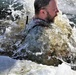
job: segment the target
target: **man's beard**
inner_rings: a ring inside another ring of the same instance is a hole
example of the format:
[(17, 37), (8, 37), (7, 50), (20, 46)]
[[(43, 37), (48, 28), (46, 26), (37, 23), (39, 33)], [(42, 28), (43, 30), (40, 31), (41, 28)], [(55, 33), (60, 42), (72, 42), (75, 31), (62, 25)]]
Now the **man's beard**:
[(46, 21), (49, 23), (53, 22), (52, 23), (54, 22), (54, 18), (52, 18), (50, 14), (48, 14), (50, 13), (46, 11), (47, 13)]

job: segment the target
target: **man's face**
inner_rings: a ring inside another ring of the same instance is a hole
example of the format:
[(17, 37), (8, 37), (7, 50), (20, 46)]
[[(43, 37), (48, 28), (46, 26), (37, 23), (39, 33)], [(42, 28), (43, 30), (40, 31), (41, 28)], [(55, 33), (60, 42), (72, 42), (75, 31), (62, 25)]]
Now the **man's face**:
[(58, 10), (57, 5), (55, 0), (51, 0), (48, 5), (47, 5), (45, 10), (47, 14), (46, 19), (48, 22), (53, 22), (55, 17), (57, 16)]

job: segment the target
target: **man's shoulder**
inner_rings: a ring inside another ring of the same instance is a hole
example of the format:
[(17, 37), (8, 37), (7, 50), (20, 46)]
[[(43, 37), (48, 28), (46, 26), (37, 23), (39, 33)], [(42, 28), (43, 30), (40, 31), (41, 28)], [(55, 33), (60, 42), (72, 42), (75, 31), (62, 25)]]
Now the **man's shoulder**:
[[(27, 31), (29, 35), (30, 34), (32, 36), (34, 34), (42, 35), (42, 34), (46, 33), (46, 30), (50, 29), (49, 25), (46, 21), (39, 19), (33, 19), (27, 24), (26, 29), (26, 33)], [(35, 36), (36, 36), (37, 35), (35, 35)]]
[(36, 30), (34, 29), (40, 30), (44, 29), (44, 28), (46, 25), (46, 23), (39, 19), (32, 19), (26, 26), (26, 30)]

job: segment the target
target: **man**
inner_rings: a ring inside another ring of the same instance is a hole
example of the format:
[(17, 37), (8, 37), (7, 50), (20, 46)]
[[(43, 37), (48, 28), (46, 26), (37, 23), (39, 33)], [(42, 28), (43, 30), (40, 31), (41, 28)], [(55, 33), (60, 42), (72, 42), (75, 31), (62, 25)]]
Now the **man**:
[(54, 20), (55, 16), (57, 16), (58, 10), (56, 0), (35, 0), (34, 5), (35, 11), (35, 15), (31, 22), (26, 26), (25, 33), (25, 42), (24, 40), (23, 45), (19, 50), (20, 54), (22, 53), (21, 57), (22, 56), (27, 59), (30, 59), (39, 63), (50, 65), (50, 64), (53, 65), (58, 65), (56, 64), (60, 63), (60, 61), (53, 59), (49, 59), (51, 58), (50, 55), (51, 57), (54, 53), (54, 49), (53, 51), (50, 46), (51, 45), (49, 36), (51, 33), (50, 34), (52, 26), (51, 24)]
[(35, 10), (35, 18), (39, 18), (44, 20), (48, 22), (49, 23), (53, 21), (58, 12), (58, 10), (56, 0), (46, 0), (48, 1), (44, 0), (35, 0), (34, 4)]

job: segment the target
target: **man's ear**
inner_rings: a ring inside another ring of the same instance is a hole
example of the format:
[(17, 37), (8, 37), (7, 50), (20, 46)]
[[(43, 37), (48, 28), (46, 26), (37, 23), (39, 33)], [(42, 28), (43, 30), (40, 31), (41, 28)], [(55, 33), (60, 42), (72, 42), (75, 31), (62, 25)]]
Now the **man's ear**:
[(41, 9), (40, 12), (41, 14), (45, 14), (46, 16), (47, 12), (43, 9)]

